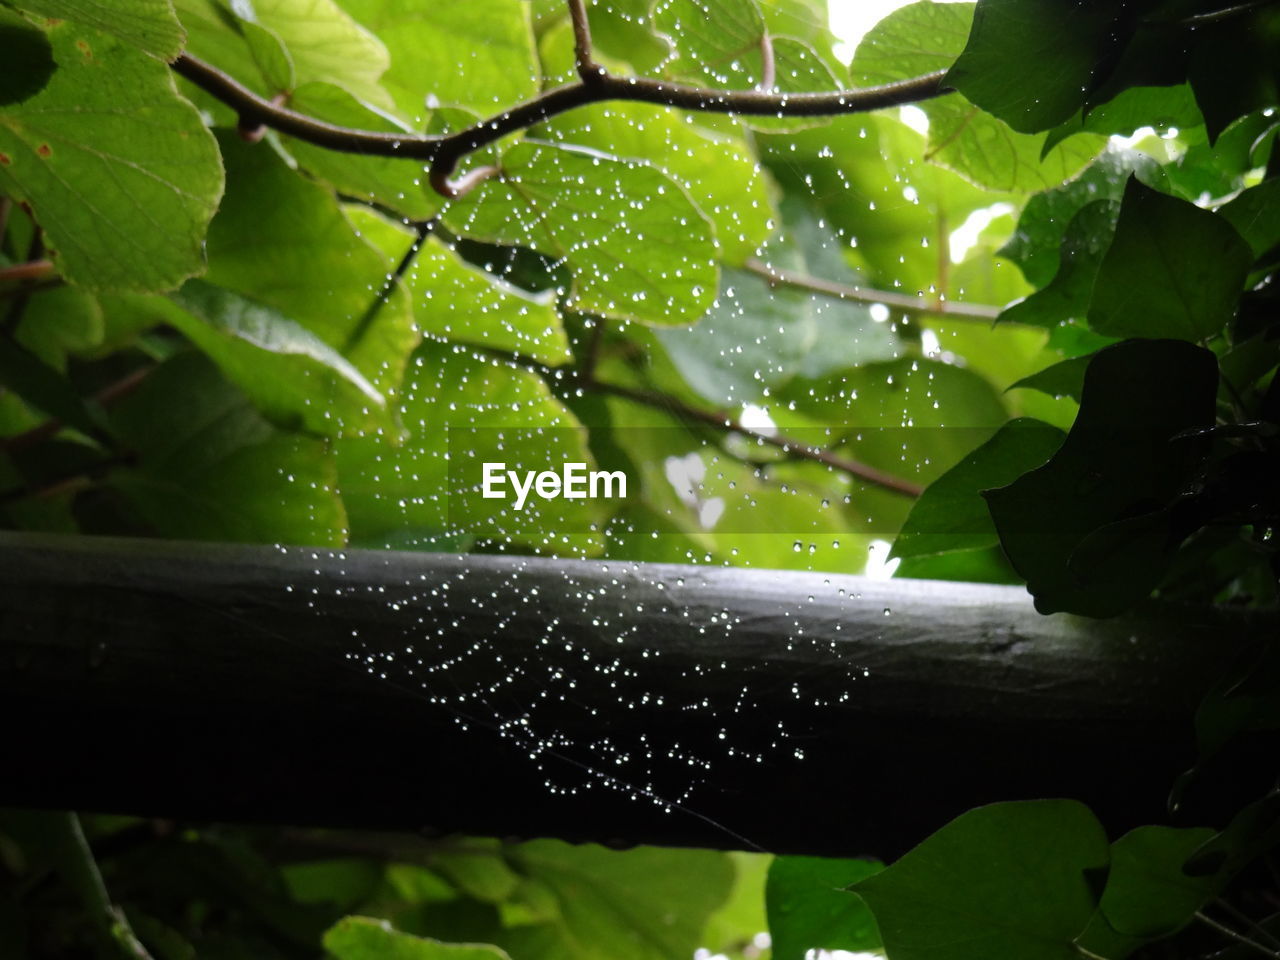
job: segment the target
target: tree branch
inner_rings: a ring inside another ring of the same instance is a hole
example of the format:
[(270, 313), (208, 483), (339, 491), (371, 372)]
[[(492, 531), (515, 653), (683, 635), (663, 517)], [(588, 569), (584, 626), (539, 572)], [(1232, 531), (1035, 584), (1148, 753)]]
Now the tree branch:
[(0, 268), (0, 283), (19, 281), (32, 281), (44, 279), (53, 274), (54, 268), (52, 261), (45, 259), (39, 259)]
[(693, 407), (668, 394), (639, 390), (592, 379), (584, 387), (674, 414), (681, 419), (702, 423), (719, 430), (734, 433), (752, 440), (780, 449), (790, 457), (818, 462), (888, 491), (912, 498), (919, 497), (924, 490), (923, 486), (862, 463), (801, 442), (780, 434), (770, 435), (753, 430), (725, 415)]
[[(572, 109), (604, 101), (636, 101), (695, 111), (753, 116), (830, 116), (868, 111), (928, 99), (943, 94), (943, 71), (876, 87), (820, 93), (780, 93), (708, 89), (650, 78), (613, 76), (598, 68), (592, 79), (558, 87), (463, 130), (447, 135), (408, 134), (347, 128), (309, 117), (263, 98), (213, 66), (185, 53), (172, 64), (175, 71), (239, 113), (241, 126), (265, 125), (312, 144), (341, 152), (405, 158), (428, 162), (433, 166), (432, 184), (445, 183), (461, 158), (510, 134)], [(584, 9), (580, 2), (573, 5), (582, 13), (580, 23), (575, 21), (576, 43), (589, 42)]]
[(879, 303), (912, 315), (938, 315), (958, 319), (992, 322), (1002, 313), (1002, 308), (990, 305), (963, 303), (940, 300), (931, 301), (901, 293), (846, 285), (807, 276), (775, 267), (751, 257), (744, 265), (747, 270), (766, 280), (771, 286), (797, 289), (836, 299), (869, 304)]

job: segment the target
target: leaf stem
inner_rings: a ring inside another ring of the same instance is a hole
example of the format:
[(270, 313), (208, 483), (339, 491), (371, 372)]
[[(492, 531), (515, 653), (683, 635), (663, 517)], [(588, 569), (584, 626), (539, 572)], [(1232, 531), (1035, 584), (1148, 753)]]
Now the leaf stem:
[(588, 14), (586, 8), (586, 0), (568, 0), (568, 6), (574, 34), (575, 48), (575, 66), (584, 86), (594, 84), (607, 75), (605, 69), (594, 60)]
[(990, 305), (953, 302), (940, 299), (932, 301), (900, 293), (837, 283), (800, 274), (776, 267), (751, 257), (745, 264), (746, 269), (769, 282), (771, 286), (797, 289), (836, 299), (869, 304), (879, 303), (911, 315), (938, 315), (956, 319), (992, 322), (1000, 315), (1002, 308)]
[(1225, 936), (1273, 960), (1280, 960), (1280, 951), (1272, 950), (1207, 915), (1202, 911), (1197, 911), (1194, 916), (1203, 923), (1209, 926)]
[(123, 960), (152, 960), (149, 953), (133, 932), (123, 912), (111, 902), (102, 877), (75, 812), (50, 814), (59, 850), (59, 862), (66, 882), (77, 894), (93, 922), (104, 945)]
[(697, 422), (725, 432), (731, 432), (752, 440), (781, 450), (793, 459), (802, 459), (820, 463), (855, 477), (867, 483), (900, 495), (917, 499), (923, 491), (923, 486), (857, 461), (779, 434), (765, 434), (746, 427), (733, 418), (724, 414), (696, 408), (668, 394), (631, 388), (592, 379), (584, 384), (585, 388), (612, 395), (673, 414), (683, 420)]
[(400, 283), (438, 223), (438, 217), (415, 223), (415, 237), (391, 274), (387, 276), (382, 286), (347, 339), (342, 350), (344, 354), (350, 353), (361, 341), (367, 333), (395, 289)]
[(5, 267), (0, 267), (0, 283), (20, 281), (32, 281), (44, 279), (54, 273), (54, 264), (49, 259), (38, 259)]
[[(788, 93), (710, 89), (646, 77), (615, 76), (587, 60), (595, 69), (590, 78), (548, 90), (536, 97), (449, 135), (419, 135), (347, 128), (310, 117), (264, 99), (216, 67), (185, 53), (171, 65), (177, 73), (237, 111), (242, 126), (264, 125), (318, 146), (336, 151), (428, 161), (433, 167), (432, 184), (445, 183), (461, 158), (516, 131), (523, 130), (566, 111), (605, 101), (636, 101), (694, 111), (754, 116), (835, 116), (912, 103), (942, 95), (944, 70), (876, 87), (828, 92)], [(580, 49), (589, 39), (585, 8), (580, 1), (569, 6), (575, 13), (575, 41)]]

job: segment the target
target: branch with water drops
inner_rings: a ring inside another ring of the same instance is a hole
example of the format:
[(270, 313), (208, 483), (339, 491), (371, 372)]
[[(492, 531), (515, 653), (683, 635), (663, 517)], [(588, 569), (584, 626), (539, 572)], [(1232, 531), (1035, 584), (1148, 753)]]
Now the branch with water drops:
[(955, 319), (994, 322), (1003, 309), (992, 305), (948, 301), (940, 298), (932, 300), (903, 293), (838, 283), (782, 269), (755, 258), (749, 258), (745, 264), (745, 268), (768, 282), (771, 287), (796, 289), (839, 300), (869, 304), (879, 304), (910, 315), (935, 315)]
[(236, 111), (242, 128), (270, 127), (309, 143), (334, 151), (418, 160), (431, 164), (430, 183), (440, 193), (452, 197), (465, 186), (449, 180), (459, 161), (472, 152), (566, 111), (605, 101), (635, 101), (691, 111), (750, 116), (815, 117), (859, 113), (926, 100), (946, 93), (942, 83), (946, 71), (937, 71), (914, 78), (873, 87), (827, 92), (781, 93), (766, 89), (740, 90), (712, 89), (646, 77), (617, 76), (608, 72), (593, 59), (588, 18), (584, 0), (569, 0), (579, 81), (554, 88), (467, 128), (445, 135), (414, 135), (343, 127), (296, 112), (276, 101), (265, 99), (214, 66), (186, 53), (172, 64), (174, 71)]

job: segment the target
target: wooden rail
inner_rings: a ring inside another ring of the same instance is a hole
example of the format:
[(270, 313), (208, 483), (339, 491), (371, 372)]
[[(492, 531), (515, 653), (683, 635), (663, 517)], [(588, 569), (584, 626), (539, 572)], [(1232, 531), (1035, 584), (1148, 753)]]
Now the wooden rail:
[(1201, 694), (1249, 639), (1279, 634), (1276, 621), (1239, 612), (1148, 610), (1139, 618), (1100, 621), (1036, 614), (1022, 589), (968, 584), (872, 580), (825, 574), (548, 559), (217, 545), (0, 533), (0, 804), (123, 812), (193, 819), (277, 822), (598, 841), (762, 848), (777, 852), (894, 856), (955, 815), (985, 801), (1043, 796), (1078, 796), (1117, 831), (1140, 822), (1163, 822), (1169, 784), (1193, 759), (1191, 714)]

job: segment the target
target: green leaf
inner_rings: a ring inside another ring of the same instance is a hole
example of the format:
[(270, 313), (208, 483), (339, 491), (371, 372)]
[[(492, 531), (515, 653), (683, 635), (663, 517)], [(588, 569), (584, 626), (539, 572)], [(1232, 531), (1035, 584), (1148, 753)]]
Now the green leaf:
[(1112, 844), (1110, 870), (1097, 913), (1078, 940), (1083, 947), (1112, 960), (1121, 960), (1146, 943), (1175, 933), (1189, 922), (1200, 908), (1214, 896), (1220, 884), (1216, 876), (1192, 877), (1183, 872), (1182, 866), (1194, 852), (1214, 836), (1214, 831), (1206, 828), (1178, 829), (1161, 826), (1144, 826), (1132, 830)]
[(1116, 13), (1108, 3), (1077, 3), (1066, 16), (1058, 0), (979, 0), (966, 46), (944, 79), (946, 84), (959, 90), (967, 99), (1022, 133), (1037, 133), (1070, 119), (1084, 104), (1085, 91), (1093, 85), (1108, 62), (1104, 51), (1116, 43)]
[(1014, 234), (1000, 250), (999, 255), (1015, 262), (1029, 282), (1037, 287), (1044, 287), (1052, 280), (1060, 265), (1060, 248), (1072, 218), (1084, 207), (1099, 200), (1121, 201), (1130, 175), (1136, 175), (1150, 185), (1159, 181), (1160, 169), (1151, 157), (1138, 151), (1109, 149), (1076, 178), (1057, 188), (1036, 194), (1028, 201), (1021, 214)]
[(1086, 204), (1072, 216), (1063, 235), (1059, 253), (1060, 263), (1051, 281), (1044, 288), (1009, 306), (999, 316), (997, 323), (1016, 323), (1053, 328), (1072, 320), (1083, 320), (1088, 311), (1100, 265), (1111, 243), (1121, 205), (1111, 200), (1101, 199)]
[(954, 96), (929, 101), (925, 109), (930, 121), (929, 142), (926, 158), (948, 167), (987, 189), (1028, 192), (1052, 188), (1068, 180), (1097, 156), (1106, 143), (1105, 137), (1087, 133), (1074, 136), (1047, 151), (1043, 150), (1045, 135), (1029, 135), (1016, 133), (1000, 120)]
[(423, 4), (415, 0), (345, 0), (344, 6), (357, 20), (375, 32), (390, 52), (391, 64), (382, 80), (403, 116), (420, 124), (427, 109), (440, 105), (465, 107), (488, 115), (538, 94), (540, 76), (529, 18), (529, 4), (523, 0), (469, 0), (462, 2)]
[(756, 0), (654, 0), (652, 21), (657, 30), (667, 37), (675, 52), (666, 70), (672, 76), (688, 78), (707, 86), (718, 88), (743, 89), (755, 86), (761, 77), (761, 44), (766, 32), (764, 17)]
[[(555, 306), (555, 291), (530, 293), (471, 265), (433, 235), (424, 239), (403, 281), (413, 306), (418, 327), (426, 334), (453, 342), (495, 347), (553, 366), (568, 362), (572, 357), (562, 322)], [(364, 208), (348, 207), (348, 215), (362, 235), (384, 252), (389, 269), (396, 265), (415, 241), (415, 234)]]
[(1110, 336), (1173, 337), (1196, 342), (1219, 333), (1234, 313), (1253, 256), (1247, 244), (1231, 224), (1214, 213), (1151, 189), (1133, 178), (1127, 185), (1113, 240), (1099, 268), (1088, 313), (1089, 325), (1097, 332)]
[[(282, 137), (285, 147), (303, 168), (347, 195), (377, 202), (409, 219), (426, 220), (438, 212), (443, 199), (435, 192), (421, 189), (425, 171), (421, 164), (400, 158), (365, 155), (336, 151), (316, 146), (294, 138)], [(408, 125), (362, 103), (341, 87), (328, 83), (312, 82), (296, 87), (290, 98), (290, 107), (304, 114), (342, 126), (359, 129), (410, 133)]]
[(618, 159), (592, 151), (524, 141), (503, 154), (501, 175), (490, 179), (445, 209), (445, 220), (453, 230), (478, 239), (528, 247), (567, 261), (574, 280), (567, 304), (573, 310), (654, 324), (681, 324), (701, 319), (713, 302), (718, 287), (713, 228), (682, 188), (660, 170), (647, 164)]
[[(791, 289), (773, 289), (762, 277), (746, 271), (727, 269), (722, 272), (720, 294), (707, 317), (691, 327), (658, 329), (655, 335), (688, 385), (710, 402), (729, 407), (763, 401), (771, 392), (796, 377), (815, 378), (862, 364), (895, 359), (900, 355), (900, 342), (887, 324), (874, 322), (868, 306)], [(838, 238), (805, 207), (793, 202), (785, 206), (786, 236), (761, 253), (770, 263), (837, 283), (857, 284), (859, 278), (841, 257)]]
[[(525, 875), (550, 891), (558, 902), (560, 922), (528, 929), (526, 937), (518, 928), (508, 931), (503, 941), (512, 956), (540, 955), (565, 960), (664, 960), (691, 956), (700, 945), (705, 921), (727, 900), (734, 881), (734, 867), (727, 855), (713, 851), (640, 847), (619, 851), (588, 844), (576, 846), (554, 840), (538, 840), (519, 845), (508, 852), (510, 861)], [(521, 948), (536, 942), (541, 952)]]
[(1140, 128), (1149, 126), (1160, 136), (1199, 126), (1204, 122), (1190, 88), (1185, 84), (1170, 86), (1136, 86), (1125, 89), (1112, 99), (1076, 116), (1050, 131), (1045, 143), (1045, 149), (1049, 149), (1073, 134), (1083, 131), (1109, 136), (1130, 136)]
[(90, 436), (100, 437), (102, 433), (97, 413), (77, 394), (69, 382), (53, 367), (18, 342), (5, 335), (0, 335), (0, 384), (35, 407)]
[[(858, 281), (875, 288), (944, 295), (949, 299), (966, 300), (965, 290), (958, 286), (959, 271), (939, 269), (944, 263), (938, 251), (940, 225), (962, 225), (971, 213), (1010, 198), (984, 191), (953, 172), (923, 160), (925, 141), (920, 134), (889, 116), (876, 114), (839, 117), (824, 129), (804, 131), (787, 137), (761, 136), (757, 138), (771, 173), (792, 193), (808, 199), (838, 238), (839, 255), (860, 271)], [(1001, 270), (1016, 277), (1016, 267), (997, 263), (992, 272)]]
[(1228, 221), (1249, 244), (1255, 256), (1260, 258), (1280, 244), (1280, 177), (1272, 177), (1255, 186), (1244, 191), (1217, 210), (1218, 215)]
[(62, 22), (47, 31), (59, 67), (43, 90), (21, 103), (0, 108), (0, 189), (30, 203), (62, 274), (73, 283), (94, 290), (162, 291), (174, 288), (203, 268), (202, 238), (222, 191), (222, 171), (216, 146), (195, 109), (177, 94), (169, 68), (120, 40), (76, 25)]
[(1280, 60), (1280, 14), (1267, 3), (1257, 8), (1237, 11), (1235, 16), (1223, 17), (1199, 30), (1187, 66), (1187, 77), (1204, 117), (1211, 141), (1239, 117), (1257, 110), (1274, 109), (1280, 102), (1280, 70), (1275, 66)]
[(1005, 553), (1026, 582), (1040, 613), (1064, 611), (1098, 617), (1113, 616), (1147, 595), (1159, 583), (1180, 540), (1190, 531), (1175, 526), (1169, 510), (1202, 463), (1202, 441), (1173, 438), (1184, 431), (1213, 423), (1218, 374), (1216, 358), (1208, 351), (1179, 340), (1129, 340), (1097, 352), (1086, 371), (1079, 413), (1062, 447), (1048, 462), (1005, 486), (985, 493)]
[(382, 394), (398, 386), (410, 353), (418, 340), (409, 301), (403, 290), (393, 287), (381, 308), (372, 308), (389, 272), (383, 255), (357, 233), (331, 192), (291, 171), (276, 153), (224, 136), (221, 142), (228, 171), (228, 192), (208, 234), (209, 282), (241, 294), (275, 310), (305, 328), (342, 355)]
[(488, 945), (444, 943), (437, 940), (419, 937), (397, 931), (386, 921), (367, 917), (351, 916), (339, 921), (324, 934), (323, 945), (328, 954), (337, 960), (508, 960), (507, 954), (498, 947)]
[[(621, 158), (646, 161), (663, 170), (686, 190), (691, 198), (713, 225), (722, 261), (740, 265), (769, 236), (776, 213), (763, 172), (753, 154), (741, 140), (691, 125), (667, 108), (652, 105), (612, 103), (585, 107), (556, 117), (539, 128), (539, 136), (560, 143), (591, 148)], [(543, 59), (547, 69), (561, 73), (572, 70), (573, 54), (571, 31), (567, 23), (542, 38)]]
[(803, 960), (814, 949), (858, 951), (878, 951), (882, 946), (874, 919), (864, 903), (846, 888), (881, 871), (884, 865), (872, 860), (845, 860), (814, 857), (787, 856), (775, 858), (769, 869), (765, 897), (774, 960)]
[[(930, 122), (925, 158), (947, 167), (986, 189), (1006, 191), (1033, 191), (1054, 187), (1068, 179), (1098, 153), (1106, 141), (1090, 133), (1069, 139), (1041, 156), (1045, 136), (1018, 133), (1002, 120), (983, 111), (961, 95), (952, 94), (926, 101), (920, 105)], [(964, 46), (974, 14), (973, 4), (919, 1), (892, 12), (871, 29), (860, 43), (850, 69), (854, 84), (862, 85), (887, 83), (950, 67)]]
[(194, 279), (172, 296), (176, 307), (167, 312), (167, 321), (181, 331), (217, 363), (229, 380), (237, 384), (269, 419), (283, 426), (329, 436), (391, 426), (385, 398), (349, 361), (313, 333), (273, 309), (229, 291)]
[(121, 438), (136, 454), (136, 463), (115, 470), (108, 479), (158, 535), (181, 539), (333, 546), (345, 544), (346, 518), (336, 491), (336, 472), (333, 458), (323, 441), (277, 430), (257, 413), (248, 397), (224, 379), (211, 361), (196, 352), (178, 354), (155, 369), (134, 392), (111, 409), (111, 423)]
[[(250, 22), (268, 31), (282, 42), (292, 64), (296, 83), (323, 82), (339, 86), (358, 98), (376, 106), (391, 107), (392, 101), (379, 82), (390, 63), (389, 54), (379, 39), (356, 22), (344, 8), (331, 0), (252, 0)], [(251, 51), (255, 41), (250, 32)]]
[(172, 0), (37, 0), (17, 0), (14, 5), (43, 17), (69, 21), (107, 33), (146, 53), (166, 61), (174, 60), (182, 50), (185, 35), (174, 11)]
[(988, 805), (969, 811), (942, 828), (881, 873), (857, 883), (854, 889), (872, 909), (887, 954), (897, 960), (982, 960), (993, 957), (1016, 957), (1020, 960), (1080, 960), (1072, 944), (1097, 906), (1090, 878), (1108, 865), (1108, 847), (1103, 829), (1086, 807), (1072, 800), (1039, 800)]
[(174, 0), (178, 14), (189, 35), (188, 51), (225, 71), (267, 98), (292, 91), (296, 86), (314, 82), (337, 85), (366, 104), (388, 109), (395, 107), (391, 95), (381, 86), (380, 79), (389, 66), (389, 54), (381, 42), (332, 0), (255, 0), (251, 3), (216, 0)]
[(1007, 389), (1027, 388), (1038, 390), (1052, 397), (1070, 397), (1078, 402), (1081, 398), (1086, 370), (1091, 359), (1089, 355), (1068, 358), (1016, 382)]
[(583, 428), (534, 373), (507, 363), (495, 362), (464, 347), (427, 341), (417, 352), (399, 396), (399, 419), (408, 433), (403, 437), (372, 436), (339, 440), (337, 447), (342, 493), (350, 515), (353, 540), (361, 544), (429, 544), (444, 536), (486, 536), (551, 552), (598, 549), (598, 538), (589, 533), (602, 519), (602, 501), (530, 498), (521, 511), (515, 510), (510, 499), (485, 499), (478, 490), (483, 462), (506, 463), (506, 470), (541, 471), (565, 462), (592, 463)]
[(96, 298), (70, 286), (61, 286), (40, 291), (30, 299), (22, 313), (21, 321), (15, 334), (17, 340), (54, 369), (66, 371), (68, 354), (88, 353), (101, 343), (105, 334), (104, 313)]
[(1062, 430), (1029, 418), (1019, 418), (1011, 421), (961, 462), (930, 484), (917, 500), (893, 545), (891, 556), (909, 558), (995, 546), (999, 539), (981, 491), (1011, 483), (1024, 473), (1041, 465), (1059, 449), (1065, 437)]
[(0, 106), (21, 102), (33, 96), (45, 87), (56, 68), (51, 45), (44, 32), (7, 13), (0, 7), (0, 54), (8, 66), (0, 76)]

